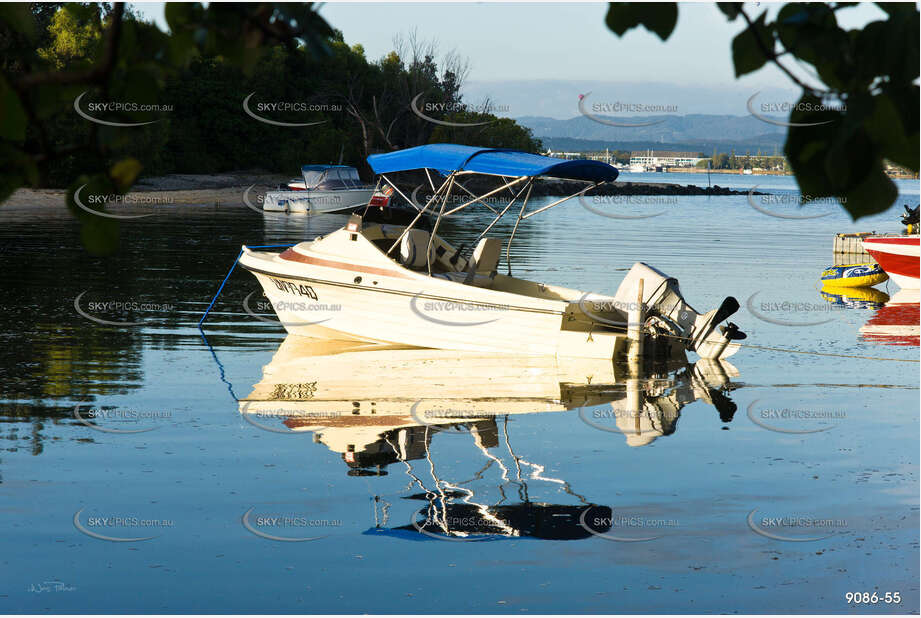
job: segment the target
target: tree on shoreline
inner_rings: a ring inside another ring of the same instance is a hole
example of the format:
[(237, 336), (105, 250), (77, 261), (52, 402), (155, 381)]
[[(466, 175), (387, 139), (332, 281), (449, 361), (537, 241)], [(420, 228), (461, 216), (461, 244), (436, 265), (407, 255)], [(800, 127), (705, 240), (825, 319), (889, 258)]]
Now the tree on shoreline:
[[(466, 65), (455, 55), (447, 54), (438, 67), (432, 43), (424, 43), (413, 33), (388, 56), (369, 63), (360, 45), (351, 46), (308, 4), (167, 3), (165, 12), (169, 33), (138, 17), (120, 3), (1, 4), (0, 10), (0, 204), (18, 187), (69, 186), (68, 205), (82, 223), (84, 244), (94, 253), (105, 254), (117, 248), (117, 221), (88, 213), (73, 202), (78, 188), (91, 209), (104, 209), (105, 200), (128, 191), (143, 170), (150, 175), (174, 172), (207, 173), (244, 169), (295, 170), (303, 163), (348, 161), (370, 172), (363, 160), (369, 153), (428, 143), (440, 125), (410, 112), (417, 94), (441, 106), (427, 115), (438, 122), (463, 105), (459, 91)], [(539, 142), (515, 122), (490, 116), (485, 131), (460, 131), (457, 141), (487, 137), (493, 145), (537, 150)], [(255, 113), (243, 106), (249, 94)]]

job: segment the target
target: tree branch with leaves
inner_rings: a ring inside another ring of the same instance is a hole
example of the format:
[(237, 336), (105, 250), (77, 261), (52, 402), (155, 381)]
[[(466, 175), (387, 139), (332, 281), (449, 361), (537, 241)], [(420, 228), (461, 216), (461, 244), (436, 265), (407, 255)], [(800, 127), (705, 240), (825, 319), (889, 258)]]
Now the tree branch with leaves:
[[(856, 3), (791, 3), (783, 5), (772, 22), (766, 9), (755, 17), (749, 15), (743, 3), (716, 3), (729, 21), (741, 20), (746, 26), (730, 43), (736, 78), (757, 71), (770, 62), (802, 91), (787, 120), (787, 137), (784, 150), (805, 201), (834, 197), (854, 219), (888, 210), (897, 198), (897, 189), (884, 170), (886, 160), (918, 173), (919, 167), (919, 60), (919, 13), (914, 3), (876, 3), (887, 18), (870, 22), (860, 29), (843, 29), (835, 15)], [(679, 9), (677, 3), (610, 3), (605, 23), (618, 37), (641, 25), (666, 42), (677, 24)], [(784, 63), (786, 57), (811, 67), (822, 86), (808, 85)]]

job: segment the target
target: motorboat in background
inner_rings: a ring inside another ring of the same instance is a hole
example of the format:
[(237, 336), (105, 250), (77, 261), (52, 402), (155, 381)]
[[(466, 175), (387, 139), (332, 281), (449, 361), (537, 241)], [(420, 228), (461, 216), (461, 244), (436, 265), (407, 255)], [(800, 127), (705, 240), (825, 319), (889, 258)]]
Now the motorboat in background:
[(863, 238), (862, 245), (865, 249), (896, 284), (905, 289), (919, 289), (919, 261), (921, 261), (921, 251), (919, 251), (919, 235), (896, 235), (874, 235)]
[[(725, 358), (737, 351), (743, 335), (733, 323), (721, 324), (740, 307), (736, 299), (728, 296), (718, 308), (699, 314), (682, 297), (677, 280), (641, 262), (634, 264), (614, 295), (602, 295), (511, 276), (511, 244), (522, 221), (618, 177), (616, 168), (596, 160), (565, 160), (512, 151), (447, 144), (433, 144), (367, 158), (380, 180), (400, 192), (386, 174), (415, 170), (447, 173), (413, 222), (405, 226), (367, 223), (355, 214), (344, 228), (278, 253), (243, 248), (239, 263), (257, 278), (288, 333), (345, 340), (453, 350), (612, 359), (643, 349), (668, 355), (683, 348), (710, 359)], [(453, 246), (436, 234), (441, 219), (503, 191), (512, 191), (515, 196), (479, 235), (471, 252)], [(527, 212), (532, 185), (541, 176), (585, 182), (584, 190)], [(474, 173), (501, 179), (497, 188), (453, 206), (452, 189)], [(508, 242), (485, 236), (516, 202), (521, 206)], [(437, 212), (432, 234), (415, 226), (427, 211)], [(508, 274), (498, 273), (504, 245)]]
[(921, 258), (918, 229), (919, 221), (919, 206), (912, 208), (905, 204), (905, 212), (902, 216), (901, 223), (906, 226), (907, 234), (866, 235), (862, 239), (861, 245), (900, 288), (919, 290), (919, 265)]
[(362, 182), (355, 167), (340, 165), (304, 165), (302, 169), (302, 178), (289, 181), (286, 190), (267, 192), (263, 203), (263, 210), (271, 212), (280, 212), (314, 214), (349, 212), (358, 207), (368, 205), (374, 192), (374, 188)]

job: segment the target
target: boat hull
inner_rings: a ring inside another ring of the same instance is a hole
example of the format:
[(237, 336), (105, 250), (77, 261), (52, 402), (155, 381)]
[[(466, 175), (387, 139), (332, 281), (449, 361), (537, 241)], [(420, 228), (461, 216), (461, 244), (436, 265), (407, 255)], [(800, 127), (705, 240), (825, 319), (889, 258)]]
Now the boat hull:
[[(601, 332), (593, 334), (561, 331), (564, 303), (560, 302), (555, 310), (544, 307), (511, 307), (504, 294), (482, 289), (478, 299), (460, 298), (430, 281), (414, 285), (390, 281), (386, 275), (355, 270), (349, 273), (351, 281), (338, 280), (333, 272), (325, 276), (307, 277), (264, 271), (244, 262), (244, 266), (255, 275), (276, 313), (279, 321), (289, 333), (302, 336), (441, 349), (498, 353), (520, 353), (530, 355), (554, 355), (612, 359), (620, 347), (626, 345), (625, 337)], [(368, 275), (377, 278), (365, 280)]]
[(912, 236), (885, 236), (867, 237), (862, 242), (863, 247), (892, 279), (897, 284), (902, 288), (909, 289), (919, 289), (919, 260), (921, 256), (919, 252), (919, 235)]
[(286, 212), (298, 214), (318, 214), (344, 212), (362, 206), (367, 205), (373, 193), (373, 189), (347, 189), (331, 191), (316, 191), (296, 189), (292, 190), (267, 192), (262, 209), (270, 212)]
[[(642, 263), (634, 264), (613, 297), (501, 275), (494, 270), (475, 270), (460, 253), (438, 237), (428, 243), (432, 262), (417, 265), (414, 251), (401, 247), (401, 262), (388, 256), (403, 239), (402, 226), (374, 225), (362, 230), (360, 217), (355, 216), (346, 227), (279, 253), (256, 251), (244, 246), (238, 263), (255, 275), (278, 318), (274, 320), (249, 312), (260, 320), (275, 321), (295, 335), (449, 350), (585, 358), (615, 359), (630, 356), (669, 356), (678, 348), (697, 352), (702, 358), (725, 358), (737, 351), (738, 327), (718, 329), (717, 325), (738, 309), (738, 302), (729, 296), (718, 308), (701, 315), (683, 300), (675, 280)], [(641, 328), (644, 309), (634, 308), (639, 290), (644, 291), (640, 305), (650, 308), (655, 322), (646, 333)], [(670, 332), (674, 338), (656, 336), (658, 332)]]

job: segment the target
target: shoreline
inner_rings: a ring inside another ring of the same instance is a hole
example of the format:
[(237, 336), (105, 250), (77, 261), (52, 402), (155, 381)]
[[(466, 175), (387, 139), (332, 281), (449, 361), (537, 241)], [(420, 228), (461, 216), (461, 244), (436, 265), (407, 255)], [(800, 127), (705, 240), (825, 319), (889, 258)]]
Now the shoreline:
[[(151, 206), (170, 208), (205, 205), (215, 207), (244, 207), (244, 193), (248, 189), (254, 197), (277, 188), (287, 182), (289, 178), (276, 175), (235, 173), (216, 175), (189, 175), (179, 174), (140, 180), (124, 198), (125, 213), (148, 212)], [(745, 195), (749, 191), (740, 191), (714, 185), (711, 189), (689, 185), (660, 182), (615, 182), (585, 193), (590, 195)], [(0, 214), (26, 211), (42, 217), (57, 213), (70, 215), (65, 205), (67, 190), (19, 188), (0, 207)], [(567, 196), (580, 190), (584, 185), (580, 183), (549, 179), (535, 184), (533, 196)], [(411, 183), (399, 183), (400, 189), (408, 194), (418, 186)], [(477, 184), (470, 182), (467, 186), (473, 189)]]

